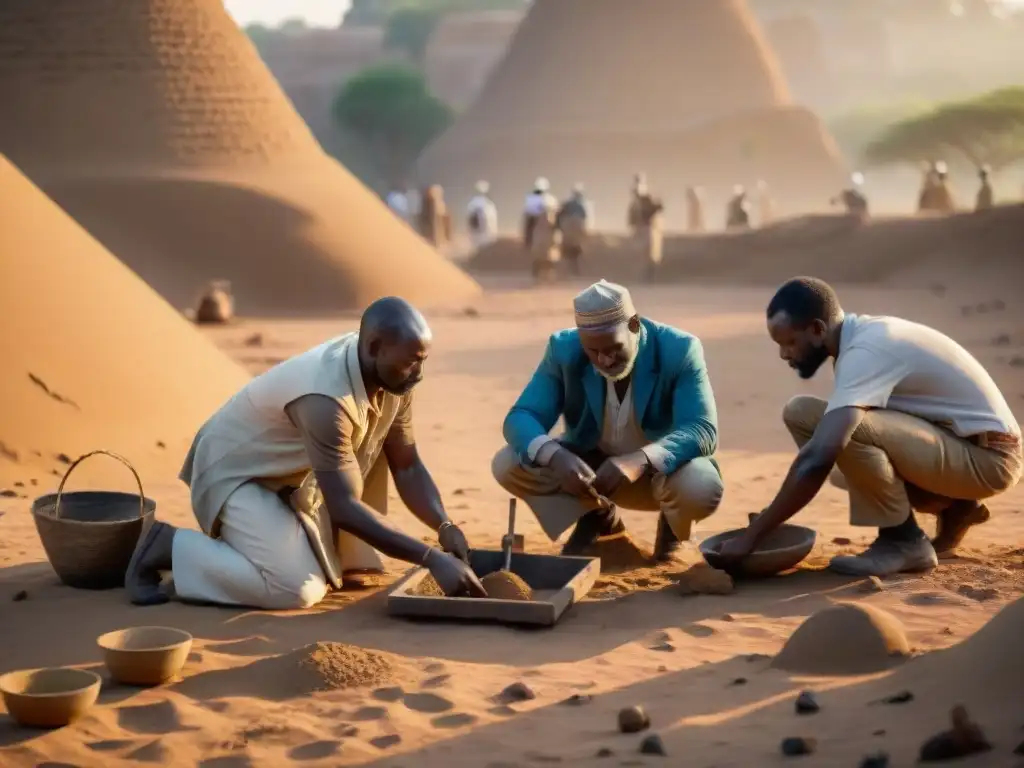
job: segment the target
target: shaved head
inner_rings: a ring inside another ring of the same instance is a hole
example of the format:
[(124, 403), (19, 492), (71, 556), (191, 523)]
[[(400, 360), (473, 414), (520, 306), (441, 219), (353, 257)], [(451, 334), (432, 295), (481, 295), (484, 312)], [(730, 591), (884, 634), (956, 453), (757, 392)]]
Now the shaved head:
[(369, 388), (379, 388), (394, 394), (405, 394), (422, 380), (422, 366), (428, 355), (432, 340), (432, 333), (425, 319), (417, 309), (403, 299), (396, 297), (385, 297), (374, 302), (365, 310), (361, 318), (359, 332), (359, 356), (365, 384)]

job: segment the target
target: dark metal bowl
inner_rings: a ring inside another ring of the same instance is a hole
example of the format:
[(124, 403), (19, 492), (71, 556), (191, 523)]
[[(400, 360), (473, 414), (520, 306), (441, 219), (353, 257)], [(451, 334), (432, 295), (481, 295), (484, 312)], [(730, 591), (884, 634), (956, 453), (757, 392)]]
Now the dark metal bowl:
[(757, 549), (737, 563), (726, 566), (718, 552), (722, 544), (741, 534), (745, 529), (729, 530), (705, 539), (699, 546), (701, 553), (708, 564), (714, 568), (725, 571), (736, 578), (761, 578), (775, 575), (795, 566), (807, 557), (812, 550), (816, 540), (816, 532), (812, 529), (796, 525), (784, 524), (763, 539)]

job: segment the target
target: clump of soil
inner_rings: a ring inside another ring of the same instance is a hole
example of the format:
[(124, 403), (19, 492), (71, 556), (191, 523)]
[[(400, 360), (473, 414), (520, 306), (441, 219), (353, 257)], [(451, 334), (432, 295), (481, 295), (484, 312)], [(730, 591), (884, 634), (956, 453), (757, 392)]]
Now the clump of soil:
[[(526, 582), (516, 574), (505, 571), (497, 571), (482, 577), (481, 582), (487, 592), (489, 598), (496, 599), (524, 601), (533, 600), (532, 590)], [(418, 596), (445, 597), (444, 592), (429, 573), (411, 593)]]
[(692, 566), (681, 575), (679, 585), (680, 593), (684, 595), (728, 595), (734, 591), (734, 580), (728, 573), (711, 567), (706, 563), (697, 563)]
[(427, 574), (410, 593), (416, 596), (445, 597), (445, 594), (432, 575)]
[(655, 564), (651, 553), (647, 552), (632, 538), (628, 531), (599, 539), (582, 554), (587, 557), (595, 557), (600, 560), (603, 573), (632, 570), (640, 568), (650, 567)]
[(388, 655), (337, 642), (317, 642), (298, 649), (272, 660), (283, 670), (287, 670), (293, 681), (293, 685), (309, 692), (379, 686), (392, 681), (394, 669)]
[(506, 600), (529, 601), (533, 599), (532, 589), (521, 577), (509, 571), (496, 571), (483, 577), (480, 581), (487, 592), (489, 598)]

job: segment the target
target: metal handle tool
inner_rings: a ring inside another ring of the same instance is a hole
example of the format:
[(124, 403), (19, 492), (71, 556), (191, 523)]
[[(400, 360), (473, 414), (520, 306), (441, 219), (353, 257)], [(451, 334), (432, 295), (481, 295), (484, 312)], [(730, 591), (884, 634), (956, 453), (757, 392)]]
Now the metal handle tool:
[(504, 563), (503, 570), (510, 571), (512, 553), (515, 540), (515, 522), (517, 499), (513, 496), (509, 501), (508, 526), (508, 530), (506, 535), (502, 539), (503, 561)]

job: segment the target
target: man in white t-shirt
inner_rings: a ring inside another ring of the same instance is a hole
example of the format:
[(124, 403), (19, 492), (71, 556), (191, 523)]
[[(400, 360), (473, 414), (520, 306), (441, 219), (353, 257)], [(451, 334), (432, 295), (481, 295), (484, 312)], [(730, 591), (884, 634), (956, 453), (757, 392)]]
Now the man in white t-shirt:
[[(801, 449), (776, 497), (740, 536), (723, 547), (722, 554), (735, 560), (746, 556), (769, 533), (812, 501), (834, 468), (839, 468), (849, 492), (851, 524), (879, 528), (877, 540), (861, 555), (833, 557), (831, 568), (845, 574), (882, 576), (933, 568), (939, 554), (955, 550), (970, 527), (988, 520), (990, 511), (980, 501), (1015, 487), (1022, 474), (1021, 430), (1003, 395), (981, 364), (956, 342), (934, 329), (899, 318), (845, 315), (831, 286), (814, 278), (793, 278), (779, 289), (767, 307), (768, 329), (784, 360), (807, 380), (831, 357), (835, 362), (835, 388), (828, 401), (808, 396), (796, 396), (785, 406), (783, 419)], [(937, 536), (930, 542), (915, 520), (914, 511), (938, 515)]]

